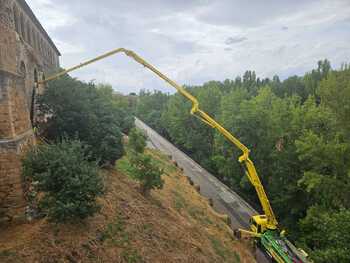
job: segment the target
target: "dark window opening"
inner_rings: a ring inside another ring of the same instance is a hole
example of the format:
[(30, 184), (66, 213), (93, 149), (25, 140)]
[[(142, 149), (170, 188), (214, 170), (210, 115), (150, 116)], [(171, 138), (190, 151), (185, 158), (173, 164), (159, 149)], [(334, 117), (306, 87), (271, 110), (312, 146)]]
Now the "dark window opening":
[(35, 125), (34, 118), (35, 108), (36, 98), (36, 93), (38, 78), (37, 71), (35, 68), (34, 73), (34, 85), (32, 93), (31, 101), (30, 116), (31, 123), (34, 128)]

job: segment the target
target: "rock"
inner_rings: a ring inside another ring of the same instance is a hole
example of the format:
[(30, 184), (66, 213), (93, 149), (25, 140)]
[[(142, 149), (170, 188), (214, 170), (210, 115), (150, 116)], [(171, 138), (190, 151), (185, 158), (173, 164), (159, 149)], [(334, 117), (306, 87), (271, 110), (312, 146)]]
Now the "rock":
[(214, 199), (210, 198), (208, 200), (209, 205), (212, 207), (214, 206), (213, 200)]
[(187, 177), (187, 179), (189, 183), (189, 184), (193, 186), (194, 184), (194, 183), (190, 177)]
[(194, 187), (197, 192), (200, 193), (200, 185), (195, 185)]

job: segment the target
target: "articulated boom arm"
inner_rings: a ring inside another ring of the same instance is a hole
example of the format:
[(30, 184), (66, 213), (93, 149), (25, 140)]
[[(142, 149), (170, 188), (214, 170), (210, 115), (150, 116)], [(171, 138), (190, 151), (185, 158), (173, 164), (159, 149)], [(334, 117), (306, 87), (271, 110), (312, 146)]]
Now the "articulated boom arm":
[(239, 162), (244, 163), (246, 167), (246, 173), (250, 181), (255, 188), (264, 212), (267, 217), (268, 223), (268, 227), (272, 229), (276, 228), (278, 224), (266, 194), (257, 173), (254, 165), (249, 156), (249, 149), (217, 122), (205, 112), (200, 109), (197, 99), (193, 96), (185, 89), (169, 78), (134, 52), (123, 48), (119, 48), (93, 59), (63, 71), (44, 80), (37, 83), (42, 84), (57, 78), (65, 74), (70, 72), (118, 53), (124, 53), (133, 59), (137, 62), (150, 70), (172, 86), (181, 94), (192, 102), (191, 114), (192, 114), (208, 125), (217, 130), (227, 139), (242, 151), (244, 153), (239, 158)]

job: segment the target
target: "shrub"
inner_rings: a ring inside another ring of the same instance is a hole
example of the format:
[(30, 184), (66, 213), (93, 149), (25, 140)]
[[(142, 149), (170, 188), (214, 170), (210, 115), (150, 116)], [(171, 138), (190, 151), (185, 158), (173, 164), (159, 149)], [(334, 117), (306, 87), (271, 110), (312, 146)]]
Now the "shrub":
[(146, 138), (144, 134), (140, 131), (135, 128), (132, 128), (129, 133), (129, 140), (128, 145), (129, 149), (134, 151), (138, 153), (143, 153), (146, 146)]
[(142, 195), (148, 195), (151, 189), (159, 188), (158, 189), (163, 187), (164, 182), (161, 178), (162, 173), (163, 175), (163, 170), (158, 167), (153, 161), (152, 163), (152, 158), (148, 155), (143, 153), (146, 145), (146, 138), (144, 134), (137, 129), (133, 128), (129, 134), (128, 151), (127, 155), (131, 165), (130, 172), (132, 177), (140, 182)]
[(27, 178), (35, 183), (36, 191), (45, 193), (43, 197), (39, 202), (39, 206), (43, 212), (47, 215), (50, 220), (60, 222), (72, 221), (78, 219), (83, 219), (94, 214), (100, 208), (96, 202), (96, 198), (103, 193), (103, 183), (98, 173), (98, 164), (87, 161), (86, 148), (80, 141), (69, 141), (64, 139), (62, 142), (55, 144), (44, 144), (32, 149), (28, 153), (23, 161), (23, 176)]
[(164, 182), (161, 177), (164, 171), (157, 166), (157, 165), (152, 162), (152, 158), (148, 155), (142, 153), (130, 152), (129, 151), (128, 155), (132, 168), (130, 172), (132, 177), (139, 181), (141, 186), (141, 193), (146, 196), (149, 194), (150, 190), (157, 188), (158, 189), (162, 189)]

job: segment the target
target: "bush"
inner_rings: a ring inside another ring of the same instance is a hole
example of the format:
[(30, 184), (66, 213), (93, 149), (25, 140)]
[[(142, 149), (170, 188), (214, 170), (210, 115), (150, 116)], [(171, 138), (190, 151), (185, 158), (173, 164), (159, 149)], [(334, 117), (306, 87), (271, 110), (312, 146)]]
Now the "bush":
[(27, 155), (23, 161), (23, 176), (34, 182), (37, 191), (45, 193), (43, 197), (39, 202), (39, 206), (44, 213), (53, 221), (60, 222), (72, 221), (78, 219), (83, 219), (92, 215), (100, 209), (96, 202), (96, 198), (103, 193), (103, 184), (102, 180), (98, 174), (98, 167), (96, 163), (88, 162), (86, 154), (86, 150), (82, 143), (78, 141), (72, 141), (65, 140), (56, 144), (44, 144), (32, 149)]
[(129, 133), (129, 140), (128, 145), (129, 149), (138, 153), (143, 153), (146, 146), (146, 138), (144, 134), (140, 131), (135, 128), (132, 128)]
[(140, 182), (141, 186), (141, 191), (143, 195), (148, 195), (151, 189), (156, 189), (154, 188), (162, 189), (164, 182), (161, 178), (162, 173), (163, 175), (163, 170), (159, 168), (156, 164), (152, 162), (152, 158), (144, 153), (144, 151), (146, 144), (146, 138), (144, 134), (135, 128), (132, 128), (129, 134), (128, 151), (128, 158), (130, 162), (131, 166), (130, 172), (132, 177)]
[(64, 136), (73, 139), (77, 137), (78, 139), (91, 147), (91, 158), (98, 161), (100, 165), (113, 165), (116, 159), (120, 158), (123, 154), (123, 150), (121, 130), (125, 125), (124, 120), (126, 117), (124, 112), (116, 107), (111, 99), (107, 99), (105, 94), (98, 90), (93, 83), (85, 83), (72, 78), (67, 75), (57, 80), (51, 81), (45, 91), (43, 95), (39, 97), (39, 103), (41, 114), (49, 120), (40, 127), (44, 130), (45, 137), (52, 141), (61, 140)]
[(162, 189), (164, 182), (161, 177), (163, 170), (159, 168), (156, 164), (153, 163), (151, 157), (148, 155), (141, 153), (129, 152), (128, 155), (132, 167), (130, 172), (132, 177), (139, 181), (141, 186), (141, 193), (146, 196), (149, 195), (150, 190), (157, 188), (158, 189)]

